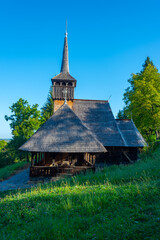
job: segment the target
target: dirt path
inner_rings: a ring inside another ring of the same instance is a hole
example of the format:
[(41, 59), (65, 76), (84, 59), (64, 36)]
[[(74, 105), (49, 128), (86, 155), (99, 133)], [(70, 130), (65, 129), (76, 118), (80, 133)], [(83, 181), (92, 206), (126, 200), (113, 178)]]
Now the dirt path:
[(4, 191), (16, 189), (21, 188), (26, 188), (31, 186), (35, 184), (28, 183), (30, 179), (29, 178), (29, 168), (28, 168), (26, 169), (25, 169), (16, 174), (8, 179), (3, 181), (4, 182), (0, 182), (0, 191)]
[(37, 185), (37, 183), (46, 183), (56, 181), (65, 177), (66, 176), (60, 176), (49, 178), (45, 177), (32, 179), (32, 182), (29, 176), (29, 168), (26, 169), (22, 170), (16, 174), (12, 176), (8, 179), (1, 182), (0, 183), (0, 191), (4, 191), (17, 189), (22, 188), (29, 188), (29, 187)]

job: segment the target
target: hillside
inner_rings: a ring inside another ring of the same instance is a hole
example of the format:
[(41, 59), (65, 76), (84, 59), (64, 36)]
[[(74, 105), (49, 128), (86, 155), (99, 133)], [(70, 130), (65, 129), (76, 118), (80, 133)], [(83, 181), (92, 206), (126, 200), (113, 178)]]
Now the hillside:
[(53, 183), (40, 185), (30, 189), (1, 193), (0, 206), (0, 233), (1, 239), (44, 239), (68, 239), (66, 240), (75, 239), (126, 239), (130, 240), (134, 239), (160, 239), (160, 162), (160, 148), (157, 148), (153, 153), (149, 153), (136, 163), (128, 166), (112, 166), (96, 172), (95, 174), (91, 173), (70, 178)]

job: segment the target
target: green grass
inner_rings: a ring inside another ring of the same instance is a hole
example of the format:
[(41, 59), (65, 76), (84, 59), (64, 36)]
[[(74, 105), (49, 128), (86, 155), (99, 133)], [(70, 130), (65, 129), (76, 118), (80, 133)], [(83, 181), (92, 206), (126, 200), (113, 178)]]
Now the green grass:
[(0, 168), (0, 181), (4, 180), (5, 179), (14, 174), (17, 170), (22, 169), (27, 165), (28, 165), (28, 162), (17, 162), (19, 163), (15, 163), (11, 165), (5, 166), (7, 167)]
[(133, 165), (123, 166), (112, 166), (98, 171), (94, 174), (90, 173), (69, 178), (48, 184), (44, 184), (25, 190), (10, 191), (0, 194), (1, 199), (0, 204), (0, 235), (2, 240), (6, 239), (10, 240), (15, 239), (30, 239), (43, 240), (48, 239), (63, 240), (67, 240), (86, 239), (84, 240), (107, 239), (127, 240), (147, 239), (160, 240), (160, 168), (160, 149), (156, 149), (154, 153), (143, 156), (143, 160), (139, 161)]

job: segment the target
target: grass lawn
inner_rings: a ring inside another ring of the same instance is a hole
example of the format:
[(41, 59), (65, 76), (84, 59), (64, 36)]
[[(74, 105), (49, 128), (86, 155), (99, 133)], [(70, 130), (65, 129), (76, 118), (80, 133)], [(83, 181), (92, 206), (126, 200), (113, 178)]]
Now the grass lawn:
[(160, 240), (160, 234), (160, 149), (156, 149), (154, 153), (140, 161), (132, 165), (124, 166), (112, 166), (96, 172), (95, 174), (91, 173), (61, 180), (54, 183), (39, 185), (30, 189), (14, 191), (10, 191), (0, 194), (0, 235), (2, 240), (6, 239), (10, 240), (15, 239), (29, 239), (43, 240), (47, 239), (64, 240), (72, 240), (81, 239), (90, 240), (100, 239), (138, 240), (147, 239)]
[(1, 181), (8, 178), (10, 176), (14, 174), (17, 170), (22, 169), (28, 165), (28, 162), (17, 162), (19, 163), (15, 163), (11, 165), (5, 166), (7, 167), (0, 168), (0, 181)]

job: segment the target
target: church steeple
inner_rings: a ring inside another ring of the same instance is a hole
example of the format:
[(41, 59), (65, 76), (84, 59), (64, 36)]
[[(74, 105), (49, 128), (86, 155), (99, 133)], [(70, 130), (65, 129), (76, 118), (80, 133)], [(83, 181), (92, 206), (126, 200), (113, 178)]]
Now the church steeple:
[(67, 29), (67, 20), (66, 23), (66, 29), (64, 43), (63, 54), (61, 67), (61, 71), (62, 73), (66, 73), (68, 72), (69, 74), (69, 68), (68, 53), (68, 43), (67, 34), (68, 36)]
[[(62, 59), (61, 70), (60, 74), (57, 75), (50, 80), (52, 80), (53, 92), (53, 99), (56, 100), (73, 100), (74, 98), (74, 88), (76, 87), (76, 83), (77, 83), (76, 79), (72, 77), (69, 73), (69, 69), (68, 52), (68, 43), (67, 34), (68, 36), (67, 29), (67, 23), (66, 25), (66, 29), (64, 43), (63, 54)], [(65, 96), (65, 89), (67, 93)]]

